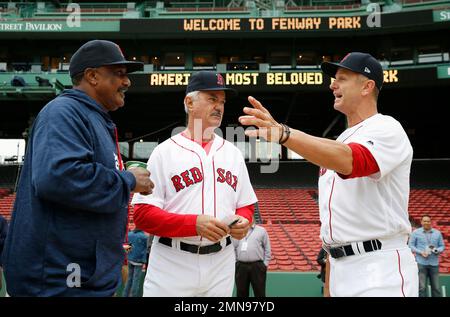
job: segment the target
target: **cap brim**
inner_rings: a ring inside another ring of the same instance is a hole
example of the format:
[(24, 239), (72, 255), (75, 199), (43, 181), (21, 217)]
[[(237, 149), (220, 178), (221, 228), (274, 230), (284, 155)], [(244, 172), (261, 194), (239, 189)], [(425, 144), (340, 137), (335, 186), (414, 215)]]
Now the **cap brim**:
[(102, 66), (118, 65), (122, 65), (126, 67), (127, 69), (127, 73), (130, 73), (143, 70), (144, 65), (142, 62), (126, 61), (122, 61), (118, 62), (105, 64)]
[(224, 91), (227, 97), (227, 98), (231, 98), (237, 96), (237, 91), (231, 88), (223, 88), (218, 87), (218, 88), (200, 89), (198, 90), (201, 91)]
[(342, 65), (338, 63), (324, 62), (321, 65), (322, 72), (326, 74), (331, 77), (335, 78), (336, 76), (336, 74), (339, 68), (343, 68), (349, 70), (353, 72), (360, 73), (348, 67)]
[(337, 63), (324, 62), (321, 64), (321, 68), (322, 72), (329, 76), (334, 78), (338, 69), (341, 66)]

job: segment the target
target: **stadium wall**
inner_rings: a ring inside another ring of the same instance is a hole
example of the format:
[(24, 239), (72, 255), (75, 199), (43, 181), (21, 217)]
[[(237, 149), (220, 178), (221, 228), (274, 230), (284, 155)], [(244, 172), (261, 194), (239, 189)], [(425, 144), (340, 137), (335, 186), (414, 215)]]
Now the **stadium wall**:
[(6, 165), (0, 166), (0, 187), (5, 188), (9, 188), (13, 189), (15, 185), (18, 171), (20, 166), (16, 164), (12, 164), (10, 165)]

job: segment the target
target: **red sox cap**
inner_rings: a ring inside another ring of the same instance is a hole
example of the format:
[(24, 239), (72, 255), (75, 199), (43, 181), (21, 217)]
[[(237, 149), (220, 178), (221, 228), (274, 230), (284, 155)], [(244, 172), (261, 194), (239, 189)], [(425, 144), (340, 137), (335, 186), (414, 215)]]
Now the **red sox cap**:
[(338, 68), (344, 68), (363, 75), (370, 79), (375, 81), (376, 87), (381, 90), (383, 83), (383, 70), (381, 64), (373, 57), (370, 54), (358, 52), (353, 52), (348, 54), (342, 59), (340, 63), (325, 62), (321, 64), (321, 68), (323, 72), (331, 77), (335, 78)]
[(186, 94), (187, 94), (193, 91), (224, 91), (227, 97), (232, 97), (238, 94), (234, 89), (228, 88), (225, 85), (225, 81), (222, 75), (218, 73), (211, 71), (201, 71), (194, 73), (190, 76), (188, 84), (186, 90)]
[(123, 65), (127, 68), (127, 72), (130, 73), (136, 71), (143, 70), (143, 63), (139, 62), (129, 61), (126, 60), (119, 46), (111, 41), (101, 40), (92, 40), (81, 46), (73, 55), (70, 61), (69, 72), (71, 77), (82, 72), (87, 68), (94, 68), (102, 66), (115, 65)]

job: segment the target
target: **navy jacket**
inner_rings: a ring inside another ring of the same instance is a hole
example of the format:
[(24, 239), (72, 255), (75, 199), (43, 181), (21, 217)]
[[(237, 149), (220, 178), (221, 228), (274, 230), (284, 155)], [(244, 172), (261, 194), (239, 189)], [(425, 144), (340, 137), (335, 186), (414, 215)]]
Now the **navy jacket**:
[(143, 231), (139, 230), (133, 230), (128, 233), (128, 240), (132, 247), (131, 251), (128, 255), (128, 260), (138, 263), (147, 263), (147, 245), (148, 237)]
[[(107, 111), (81, 90), (71, 89), (64, 92), (45, 106), (36, 118), (28, 145), (3, 255), (3, 263), (8, 293), (12, 296), (112, 296), (118, 283), (124, 258), (122, 245), (125, 236), (127, 217), (127, 208), (131, 190), (135, 188), (135, 177), (128, 171), (119, 171), (118, 156), (115, 138), (115, 126)], [(81, 282), (77, 288), (77, 272)]]

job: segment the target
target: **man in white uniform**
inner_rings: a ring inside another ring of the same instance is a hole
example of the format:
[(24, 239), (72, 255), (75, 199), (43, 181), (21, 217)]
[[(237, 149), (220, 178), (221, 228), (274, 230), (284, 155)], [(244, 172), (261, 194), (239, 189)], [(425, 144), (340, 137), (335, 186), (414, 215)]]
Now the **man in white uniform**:
[(379, 114), (377, 110), (377, 99), (383, 83), (383, 71), (380, 63), (369, 54), (354, 52), (344, 57), (341, 63), (322, 63), (322, 71), (335, 79), (330, 86), (335, 97), (334, 108), (346, 115), (348, 127), (336, 141), (312, 136), (276, 122), (265, 108), (253, 96), (248, 99), (254, 108), (243, 108), (247, 116), (239, 117), (243, 125), (255, 125), (260, 129), (246, 132), (250, 136), (260, 135), (284, 145), (320, 167), (319, 190), (319, 205), (323, 246), (330, 258), (329, 295), (334, 296), (418, 296), (417, 265), (407, 243), (411, 227), (408, 219), (409, 177), (413, 151), (407, 136), (399, 122), (389, 116)]
[(239, 240), (245, 237), (250, 225), (254, 210), (253, 205), (257, 200), (249, 179), (248, 172), (241, 152), (232, 144), (213, 132), (220, 125), (224, 111), (225, 97), (235, 92), (225, 86), (223, 76), (214, 72), (202, 71), (191, 75), (186, 91), (184, 102), (188, 118), (188, 125), (186, 130), (174, 136), (157, 146), (148, 160), (148, 170), (152, 172), (152, 179), (156, 187), (161, 186), (151, 196), (135, 195), (132, 202), (134, 206), (134, 222), (138, 228), (155, 235), (153, 246), (150, 253), (144, 287), (144, 296), (178, 296), (182, 297), (201, 296), (228, 297), (232, 295), (235, 270), (235, 255), (230, 236)]

